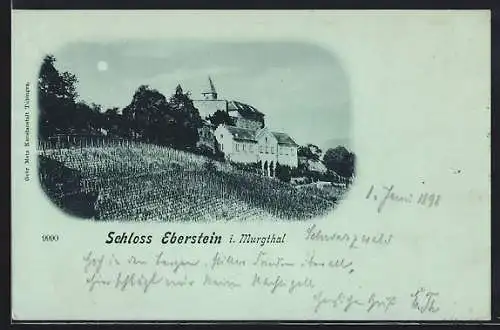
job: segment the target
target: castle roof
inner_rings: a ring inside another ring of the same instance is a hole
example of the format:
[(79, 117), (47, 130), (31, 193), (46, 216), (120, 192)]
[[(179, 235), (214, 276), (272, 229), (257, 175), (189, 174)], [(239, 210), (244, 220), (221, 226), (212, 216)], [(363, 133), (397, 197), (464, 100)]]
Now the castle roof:
[(235, 101), (234, 100), (228, 102), (227, 109), (229, 111), (237, 111), (243, 118), (254, 119), (265, 116), (264, 115), (264, 114), (252, 106), (241, 102)]
[[(233, 136), (234, 140), (256, 142), (258, 133), (266, 130), (267, 129), (256, 130), (244, 128), (237, 127), (228, 125), (225, 125), (225, 127), (229, 132)], [(279, 145), (288, 146), (298, 146), (296, 143), (288, 134), (279, 132), (270, 132), (276, 139)]]
[(256, 142), (256, 136), (257, 130), (255, 130), (243, 128), (232, 126), (226, 125), (225, 127), (233, 137), (236, 140), (247, 141), (252, 142)]
[(279, 145), (296, 146), (298, 146), (294, 140), (288, 135), (286, 133), (276, 132), (271, 132), (277, 140)]

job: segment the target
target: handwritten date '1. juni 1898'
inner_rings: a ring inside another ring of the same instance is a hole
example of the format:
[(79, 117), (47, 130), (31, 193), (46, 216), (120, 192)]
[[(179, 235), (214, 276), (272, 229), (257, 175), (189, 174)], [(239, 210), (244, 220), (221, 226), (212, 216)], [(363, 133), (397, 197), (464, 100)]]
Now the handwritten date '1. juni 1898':
[(438, 207), (441, 199), (441, 195), (433, 193), (425, 192), (420, 193), (416, 194), (410, 193), (403, 193), (396, 191), (394, 185), (386, 186), (381, 187), (383, 188), (378, 188), (373, 185), (372, 184), (365, 198), (378, 202), (377, 212), (380, 213), (385, 206), (386, 206), (387, 202), (394, 202), (402, 204), (414, 204), (430, 208), (434, 207)]

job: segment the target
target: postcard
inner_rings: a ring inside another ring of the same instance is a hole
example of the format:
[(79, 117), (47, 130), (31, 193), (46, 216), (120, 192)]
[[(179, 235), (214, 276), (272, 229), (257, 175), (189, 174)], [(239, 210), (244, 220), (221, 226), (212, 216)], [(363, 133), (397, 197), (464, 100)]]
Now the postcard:
[(12, 30), (12, 319), (17, 320), (79, 321), (319, 320), (323, 321), (402, 320), (490, 320), (490, 11), (124, 11), (14, 10)]

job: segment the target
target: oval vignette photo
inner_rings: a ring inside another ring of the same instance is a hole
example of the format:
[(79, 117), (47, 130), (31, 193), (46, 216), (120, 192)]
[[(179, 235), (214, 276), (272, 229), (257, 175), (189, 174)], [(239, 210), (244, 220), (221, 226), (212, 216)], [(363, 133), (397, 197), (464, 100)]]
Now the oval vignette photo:
[(335, 54), (308, 43), (164, 41), (137, 41), (110, 43), (72, 43), (42, 58), (38, 82), (38, 172), (42, 189), (55, 206), (76, 218), (98, 221), (145, 221), (200, 222), (223, 221), (306, 221), (334, 213), (352, 184), (355, 176), (355, 154), (352, 148), (351, 98), (348, 78)]

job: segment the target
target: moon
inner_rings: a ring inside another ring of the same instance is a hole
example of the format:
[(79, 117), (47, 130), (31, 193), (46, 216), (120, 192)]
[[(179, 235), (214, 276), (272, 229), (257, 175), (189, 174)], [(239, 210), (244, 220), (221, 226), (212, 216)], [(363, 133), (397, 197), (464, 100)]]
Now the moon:
[(104, 71), (108, 70), (108, 63), (105, 61), (99, 61), (97, 65), (98, 72), (99, 71)]

